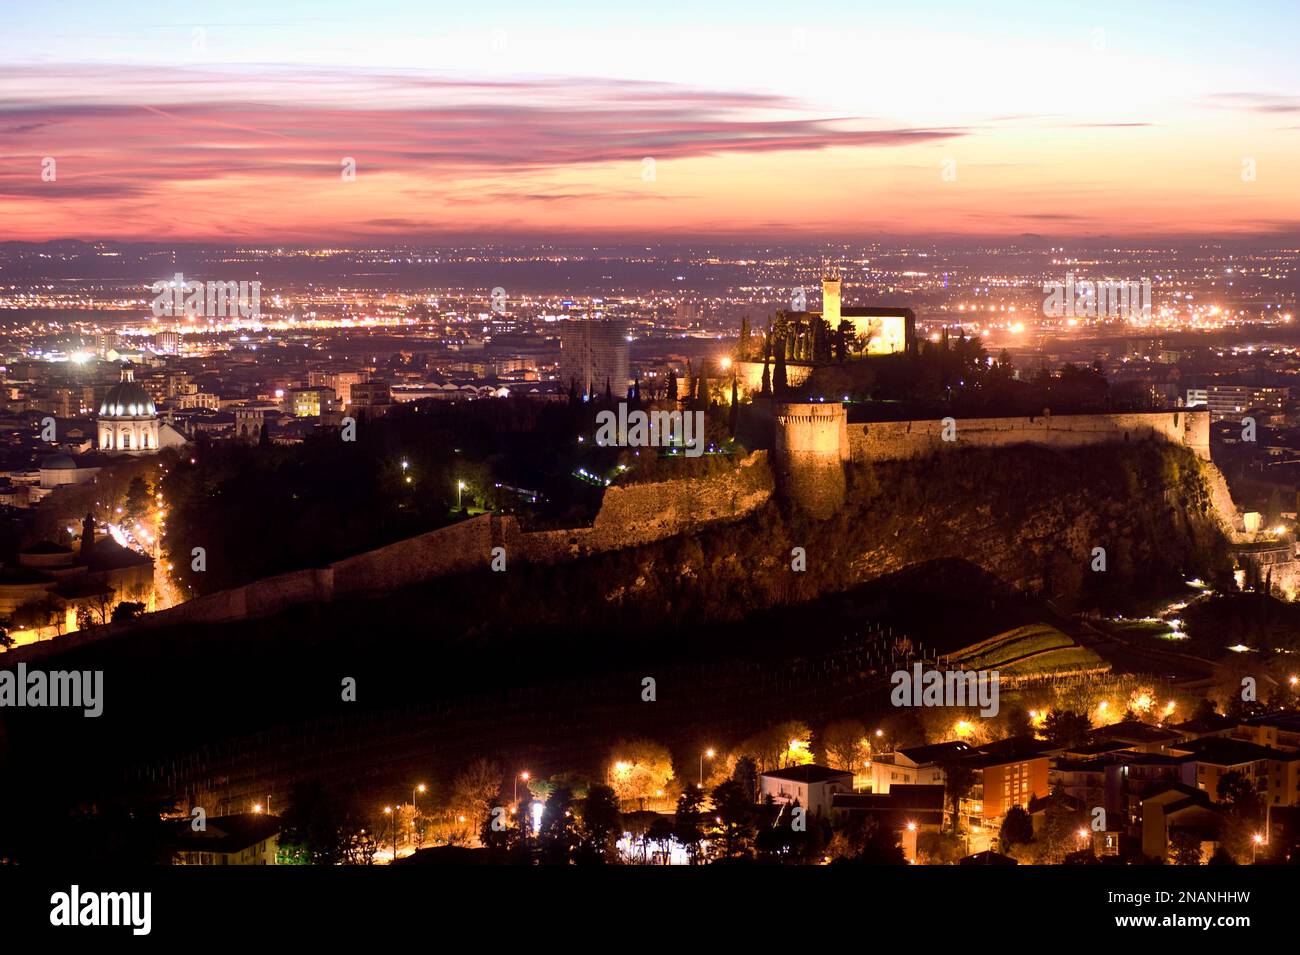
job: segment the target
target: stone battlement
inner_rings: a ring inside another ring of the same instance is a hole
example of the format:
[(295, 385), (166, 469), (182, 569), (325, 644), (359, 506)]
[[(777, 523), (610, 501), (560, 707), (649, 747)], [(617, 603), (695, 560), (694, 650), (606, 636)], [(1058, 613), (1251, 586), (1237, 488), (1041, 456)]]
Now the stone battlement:
[(1091, 445), (1156, 439), (1188, 447), (1203, 460), (1210, 460), (1208, 412), (1178, 409), (1166, 412), (1040, 416), (999, 418), (955, 419), (952, 434), (956, 440), (945, 440), (943, 419), (857, 424), (846, 427), (851, 459), (861, 463), (912, 458), (961, 447), (1001, 447), (1024, 444), (1069, 448)]
[(841, 402), (814, 403), (781, 403), (773, 410), (776, 423), (775, 448), (778, 455), (804, 454), (823, 455), (834, 461), (848, 461), (850, 447), (847, 431), (847, 414)]

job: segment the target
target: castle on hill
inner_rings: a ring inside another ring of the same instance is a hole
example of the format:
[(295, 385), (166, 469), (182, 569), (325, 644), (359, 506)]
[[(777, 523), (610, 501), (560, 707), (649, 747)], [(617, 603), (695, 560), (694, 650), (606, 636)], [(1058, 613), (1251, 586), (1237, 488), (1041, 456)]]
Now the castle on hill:
[(784, 324), (798, 333), (813, 328), (819, 322), (836, 337), (843, 336), (847, 356), (879, 356), (913, 352), (916, 347), (916, 318), (912, 308), (885, 306), (842, 307), (842, 279), (837, 276), (828, 276), (822, 280), (822, 311), (784, 310), (778, 313), (778, 324)]
[(916, 353), (916, 312), (906, 307), (880, 305), (846, 307), (842, 305), (842, 280), (836, 275), (822, 280), (822, 309), (816, 310), (805, 309), (803, 289), (796, 290), (792, 297), (792, 308), (776, 311), (765, 335), (750, 336), (747, 323), (743, 328), (736, 362), (733, 367), (740, 393), (747, 397), (762, 393), (765, 373), (770, 380), (777, 365), (781, 366), (787, 387), (798, 388), (807, 382), (817, 368), (836, 365), (847, 372), (855, 368), (868, 375), (869, 360)]

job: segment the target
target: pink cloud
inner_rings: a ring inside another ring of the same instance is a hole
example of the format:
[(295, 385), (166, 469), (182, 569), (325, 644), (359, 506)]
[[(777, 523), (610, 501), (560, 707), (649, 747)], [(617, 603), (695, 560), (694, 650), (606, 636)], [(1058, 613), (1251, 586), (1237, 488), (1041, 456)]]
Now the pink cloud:
[[(717, 155), (821, 150), (843, 146), (888, 148), (960, 137), (958, 129), (875, 128), (853, 117), (811, 117), (798, 104), (779, 96), (681, 88), (669, 84), (547, 78), (513, 81), (457, 80), (410, 74), (266, 71), (150, 71), (135, 67), (0, 68), (0, 128), (5, 134), (5, 153), (0, 158), (0, 200), (11, 214), (24, 203), (69, 200), (84, 204), (84, 214), (108, 213), (114, 199), (131, 200), (135, 215), (153, 199), (163, 204), (175, 186), (237, 181), (270, 197), (290, 182), (337, 176), (341, 157), (353, 157), (367, 174), (384, 173), (445, 180), (450, 188), (461, 178), (655, 158), (667, 161)], [(58, 180), (44, 183), (40, 176), (42, 158), (58, 161)], [(525, 188), (519, 194), (547, 202), (551, 194)]]

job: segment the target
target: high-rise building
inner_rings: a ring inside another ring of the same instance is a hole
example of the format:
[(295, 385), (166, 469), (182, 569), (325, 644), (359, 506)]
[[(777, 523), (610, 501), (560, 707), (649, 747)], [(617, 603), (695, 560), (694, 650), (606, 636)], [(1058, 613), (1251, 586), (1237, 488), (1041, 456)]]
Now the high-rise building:
[(1260, 408), (1279, 413), (1283, 411), (1289, 396), (1289, 390), (1285, 388), (1248, 386), (1244, 385), (1210, 385), (1204, 389), (1191, 388), (1187, 390), (1186, 402), (1189, 407), (1204, 406), (1208, 408), (1212, 422), (1238, 418), (1250, 410)]
[(627, 325), (621, 321), (608, 319), (576, 319), (563, 322), (560, 329), (561, 353), (559, 376), (562, 387), (568, 388), (570, 381), (574, 382), (580, 394), (603, 397), (607, 382), (613, 395), (617, 398), (626, 396), (630, 380), (629, 348)]
[(376, 380), (370, 380), (353, 383), (350, 387), (350, 400), (347, 404), (358, 407), (371, 408), (392, 403), (390, 386), (387, 382)]
[(286, 396), (286, 409), (296, 417), (316, 417), (333, 411), (336, 397), (334, 389), (324, 386), (297, 388), (291, 389)]
[(365, 380), (365, 376), (359, 372), (315, 371), (309, 371), (308, 376), (308, 387), (328, 387), (334, 390), (339, 403), (343, 405), (351, 404), (353, 400), (351, 392), (352, 386)]

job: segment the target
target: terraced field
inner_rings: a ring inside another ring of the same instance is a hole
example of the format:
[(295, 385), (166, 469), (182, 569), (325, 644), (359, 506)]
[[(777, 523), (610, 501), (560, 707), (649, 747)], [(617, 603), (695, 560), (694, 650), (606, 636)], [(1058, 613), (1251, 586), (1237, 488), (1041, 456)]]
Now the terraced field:
[(1087, 670), (1105, 669), (1109, 666), (1101, 657), (1075, 642), (1070, 636), (1047, 624), (1031, 624), (1010, 630), (965, 648), (951, 656), (950, 663), (968, 669), (995, 670), (1008, 675), (1030, 676)]

